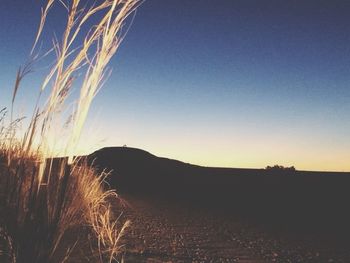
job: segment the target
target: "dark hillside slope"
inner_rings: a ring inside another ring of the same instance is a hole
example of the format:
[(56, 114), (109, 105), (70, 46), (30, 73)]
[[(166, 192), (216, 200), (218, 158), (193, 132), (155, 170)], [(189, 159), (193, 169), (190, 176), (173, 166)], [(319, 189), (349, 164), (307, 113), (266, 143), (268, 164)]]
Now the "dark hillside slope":
[(90, 163), (94, 160), (95, 166), (101, 169), (113, 170), (109, 180), (110, 185), (122, 193), (145, 195), (175, 200), (227, 213), (237, 213), (264, 221), (274, 225), (278, 224), (290, 228), (294, 226), (300, 230), (304, 225), (308, 230), (323, 231), (346, 234), (350, 234), (350, 218), (349, 214), (350, 204), (350, 173), (291, 171), (270, 171), (263, 169), (248, 169), (203, 167), (165, 158), (158, 157), (139, 149), (123, 147), (112, 147), (99, 150), (89, 156)]
[(121, 190), (134, 191), (143, 191), (172, 193), (180, 192), (185, 195), (187, 191), (199, 191), (203, 190), (216, 191), (226, 187), (229, 188), (236, 186), (229, 183), (237, 177), (241, 180), (245, 180), (249, 181), (259, 175), (267, 173), (262, 169), (248, 169), (220, 168), (204, 167), (190, 164), (175, 160), (155, 156), (146, 151), (134, 148), (120, 147), (112, 147), (108, 148), (104, 148), (95, 152), (89, 156), (89, 160), (94, 162), (95, 166), (101, 169), (113, 170), (110, 182)]

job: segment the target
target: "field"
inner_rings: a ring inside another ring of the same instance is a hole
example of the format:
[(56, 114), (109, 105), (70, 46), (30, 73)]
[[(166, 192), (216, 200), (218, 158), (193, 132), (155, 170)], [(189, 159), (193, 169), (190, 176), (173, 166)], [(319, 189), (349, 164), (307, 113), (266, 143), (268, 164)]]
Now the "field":
[(125, 262), (240, 262), (244, 263), (281, 262), (350, 262), (349, 243), (338, 243), (327, 236), (319, 236), (296, 233), (267, 224), (260, 224), (253, 220), (246, 220), (238, 214), (213, 211), (195, 208), (190, 205), (175, 203), (162, 199), (147, 198), (138, 196), (126, 196), (125, 200), (130, 204), (125, 209), (124, 216), (130, 219), (132, 223), (125, 237)]
[[(342, 19), (336, 27), (321, 24), (325, 18), (301, 20), (287, 4), (285, 12), (277, 11), (275, 5), (263, 15), (265, 5), (253, 4), (255, 13), (240, 5), (240, 1), (225, 1), (221, 4), (197, 1), (172, 1), (116, 0), (87, 1), (75, 0), (47, 0), (43, 6), (24, 0), (14, 4), (9, 0), (3, 12), (4, 45), (4, 87), (10, 86), (7, 71), (14, 73), (12, 90), (5, 91), (0, 111), (0, 263), (159, 262), (237, 262), (245, 263), (296, 262), (324, 263), (350, 262), (350, 179), (347, 135), (350, 125), (345, 101), (346, 79), (344, 57), (349, 54), (338, 55), (341, 45), (346, 52), (349, 40), (337, 39), (314, 27), (299, 35), (312, 20), (340, 36), (344, 35)], [(137, 9), (144, 3), (146, 7), (141, 13), (141, 27), (135, 29), (129, 43), (130, 50), (121, 49), (121, 64), (112, 61), (135, 20)], [(100, 115), (97, 108), (91, 108), (94, 99), (104, 85), (119, 88), (98, 100), (108, 110)], [(204, 166), (157, 156), (141, 149), (127, 147), (126, 143), (152, 149), (167, 156), (175, 156)], [(126, 72), (118, 71), (120, 82), (113, 80), (108, 84), (114, 66), (125, 66)], [(297, 14), (322, 13), (301, 5)], [(331, 24), (340, 16), (335, 11), (328, 20)], [(329, 96), (334, 85), (338, 86), (333, 98)], [(99, 127), (106, 138), (99, 140)], [(181, 12), (177, 12), (173, 3), (178, 3)], [(333, 41), (320, 41), (319, 35)], [(21, 64), (15, 72), (12, 63)], [(339, 59), (325, 56), (336, 53)], [(113, 95), (120, 96), (117, 100), (110, 100)], [(37, 29), (26, 27), (34, 23)], [(224, 167), (208, 167), (204, 165), (216, 165)], [(306, 171), (302, 169), (320, 169), (316, 171)], [(99, 126), (92, 123), (94, 116)], [(306, 43), (315, 34), (313, 42)], [(252, 168), (227, 168), (231, 166)]]
[(131, 225), (124, 240), (126, 262), (350, 262), (349, 248), (350, 234), (348, 205), (350, 177), (348, 173), (309, 172), (303, 171), (273, 171), (261, 169), (231, 169), (202, 167), (159, 157), (138, 149), (128, 148), (106, 148), (89, 155), (97, 167), (106, 168), (113, 171), (108, 179), (111, 187), (116, 189), (124, 199), (123, 217), (131, 220)]

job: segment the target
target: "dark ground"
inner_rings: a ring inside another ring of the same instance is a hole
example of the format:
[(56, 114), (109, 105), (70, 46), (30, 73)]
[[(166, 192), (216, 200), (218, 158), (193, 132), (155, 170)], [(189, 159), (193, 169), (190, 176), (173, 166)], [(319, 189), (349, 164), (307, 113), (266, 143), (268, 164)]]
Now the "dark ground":
[(129, 205), (124, 211), (124, 217), (133, 221), (123, 241), (126, 245), (124, 257), (126, 263), (131, 262), (238, 262), (245, 263), (282, 262), (313, 262), (317, 263), (328, 262), (350, 262), (350, 242), (340, 243), (326, 235), (304, 234), (294, 232), (280, 226), (256, 223), (251, 220), (247, 220), (238, 215), (216, 212), (205, 209), (197, 209), (188, 205), (150, 198), (133, 196), (124, 196)]
[(110, 186), (123, 196), (130, 205), (125, 211), (124, 217), (134, 222), (125, 239), (125, 262), (294, 262), (350, 262), (350, 173), (314, 172), (305, 171), (221, 168), (202, 167), (155, 156), (140, 149), (126, 148), (104, 148), (90, 155), (89, 159), (94, 161), (97, 168), (113, 170), (109, 180)]

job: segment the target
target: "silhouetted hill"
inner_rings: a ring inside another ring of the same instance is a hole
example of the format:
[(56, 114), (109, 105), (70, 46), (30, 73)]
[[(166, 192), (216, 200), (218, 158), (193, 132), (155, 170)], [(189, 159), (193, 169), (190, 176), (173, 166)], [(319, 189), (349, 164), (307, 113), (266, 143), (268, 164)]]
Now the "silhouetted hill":
[[(146, 186), (160, 190), (167, 188), (181, 187), (175, 190), (190, 188), (192, 190), (200, 190), (200, 187), (210, 187), (212, 191), (225, 188), (234, 189), (239, 180), (240, 184), (247, 183), (251, 189), (259, 188), (260, 189), (265, 186), (272, 187), (271, 183), (279, 184), (288, 183), (291, 187), (290, 183), (310, 183), (310, 188), (316, 188), (326, 180), (329, 187), (334, 182), (350, 179), (350, 173), (302, 171), (254, 169), (230, 168), (204, 167), (166, 158), (156, 156), (146, 151), (140, 149), (125, 147), (107, 147), (99, 150), (88, 156), (89, 162), (93, 161), (95, 166), (101, 170), (105, 169), (112, 170), (111, 183), (120, 188), (127, 188), (127, 191), (144, 189)], [(268, 182), (269, 185), (263, 185)]]
[(134, 148), (124, 147), (109, 147), (98, 150), (89, 156), (89, 160), (94, 162), (95, 166), (102, 170), (103, 169), (112, 170), (112, 175), (110, 178), (110, 183), (123, 190), (134, 191), (146, 190), (153, 191), (164, 191), (168, 192), (173, 190), (177, 191), (182, 190), (192, 190), (209, 186), (214, 187), (223, 187), (223, 184), (232, 180), (232, 176), (244, 177), (246, 178), (266, 173), (265, 169), (247, 169), (225, 168), (204, 167), (166, 158), (156, 156), (146, 151)]
[(174, 173), (180, 171), (182, 172), (187, 169), (190, 169), (197, 166), (188, 164), (175, 160), (158, 157), (146, 151), (140, 149), (125, 147), (109, 147), (98, 150), (89, 156), (90, 160), (95, 160), (96, 166), (114, 170), (113, 176), (120, 179), (126, 176), (140, 179), (146, 175), (140, 175), (147, 173), (147, 177), (162, 173), (166, 173), (165, 176), (169, 173)]
[(217, 210), (224, 212), (232, 212), (250, 216), (252, 218), (259, 218), (259, 222), (264, 221), (273, 224), (281, 224), (291, 229), (293, 225), (300, 229), (304, 224), (308, 230), (313, 229), (332, 232), (339, 226), (337, 233), (350, 233), (348, 208), (350, 204), (350, 177), (350, 173), (324, 172), (290, 171), (274, 171), (262, 169), (247, 169), (203, 167), (165, 158), (158, 157), (148, 152), (138, 149), (126, 147), (111, 147), (100, 149), (87, 157), (90, 162), (94, 161), (95, 167), (101, 170), (113, 170), (108, 180), (110, 185), (121, 193), (153, 196), (157, 198), (165, 198)]
[(254, 169), (230, 168), (204, 167), (166, 158), (156, 156), (146, 151), (140, 149), (125, 147), (107, 147), (99, 150), (88, 156), (88, 160), (93, 163), (100, 170), (106, 169), (113, 172), (109, 179), (110, 183), (121, 190), (134, 191), (166, 192), (167, 193), (180, 191), (185, 195), (187, 190), (193, 192), (206, 191), (218, 195), (229, 191), (231, 196), (233, 191), (259, 192), (269, 189), (270, 191), (289, 190), (295, 194), (301, 191), (307, 191), (311, 193), (324, 187), (331, 191), (334, 187), (340, 189), (350, 180), (350, 173), (278, 170)]

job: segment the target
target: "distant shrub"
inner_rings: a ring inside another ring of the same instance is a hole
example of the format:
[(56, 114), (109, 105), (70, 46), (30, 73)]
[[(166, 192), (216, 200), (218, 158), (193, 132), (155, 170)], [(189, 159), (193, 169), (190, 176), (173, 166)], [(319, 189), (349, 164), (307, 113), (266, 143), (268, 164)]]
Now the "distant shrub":
[(268, 166), (264, 169), (271, 171), (282, 171), (295, 172), (296, 170), (294, 166), (286, 167), (285, 167), (281, 165), (275, 165), (273, 166)]

